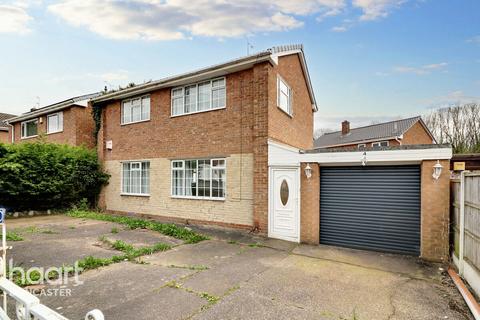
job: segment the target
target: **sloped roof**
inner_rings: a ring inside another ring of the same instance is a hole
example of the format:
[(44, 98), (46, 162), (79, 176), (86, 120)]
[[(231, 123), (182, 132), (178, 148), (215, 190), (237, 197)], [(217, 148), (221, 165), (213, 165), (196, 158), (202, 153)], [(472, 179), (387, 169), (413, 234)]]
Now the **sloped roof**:
[(98, 96), (102, 93), (97, 92), (95, 93), (87, 94), (70, 98), (56, 103), (52, 104), (36, 109), (32, 109), (31, 111), (24, 113), (19, 116), (15, 116), (14, 118), (9, 119), (8, 123), (13, 123), (30, 119), (55, 111), (58, 111), (70, 107), (74, 105), (86, 107), (89, 100)]
[(403, 134), (416, 123), (420, 121), (427, 131), (431, 135), (420, 116), (404, 119), (356, 128), (351, 129), (349, 133), (345, 135), (340, 131), (325, 134), (315, 140), (314, 145), (315, 148), (323, 148), (350, 144), (361, 143), (366, 141), (388, 139), (392, 139)]
[(15, 117), (15, 115), (3, 113), (0, 113), (0, 130), (5, 131), (3, 130), (8, 130), (8, 126), (6, 122), (6, 120), (10, 119), (11, 118)]
[(299, 55), (313, 109), (318, 111), (313, 88), (309, 74), (303, 49), (303, 45), (299, 44), (292, 45), (276, 46), (266, 50), (253, 54), (225, 62), (189, 72), (152, 81), (130, 87), (116, 91), (107, 93), (91, 100), (94, 104), (99, 103), (103, 103), (111, 100), (128, 98), (133, 96), (150, 92), (162, 88), (180, 86), (190, 83), (210, 78), (222, 76), (234, 72), (243, 70), (248, 68), (259, 62), (269, 61), (273, 63), (278, 63), (278, 57), (294, 54)]

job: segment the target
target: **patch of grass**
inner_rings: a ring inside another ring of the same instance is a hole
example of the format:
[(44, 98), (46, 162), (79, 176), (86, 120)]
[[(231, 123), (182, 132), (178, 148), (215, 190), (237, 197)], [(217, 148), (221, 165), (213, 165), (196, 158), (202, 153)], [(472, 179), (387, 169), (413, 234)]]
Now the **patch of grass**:
[(23, 241), (24, 239), (21, 235), (13, 231), (7, 231), (6, 238), (7, 241)]
[(42, 229), (41, 231), (40, 229), (40, 233), (47, 234), (58, 234), (59, 232), (48, 229)]
[(150, 255), (157, 252), (170, 250), (171, 246), (167, 244), (161, 243), (156, 243), (155, 245), (148, 247), (135, 248), (134, 246), (125, 242), (121, 240), (117, 240), (112, 242), (105, 236), (100, 236), (99, 240), (109, 245), (113, 249), (120, 251), (124, 253), (123, 257), (127, 260), (131, 261), (138, 257), (146, 255)]
[(234, 240), (230, 240), (229, 239), (228, 244), (238, 244), (238, 242)]
[(187, 269), (197, 271), (201, 271), (209, 269), (209, 267), (208, 266), (200, 265), (170, 265), (167, 267), (172, 268), (176, 268)]
[(172, 224), (168, 224), (136, 218), (123, 216), (118, 216), (112, 215), (89, 211), (73, 210), (69, 210), (66, 214), (71, 217), (91, 219), (112, 222), (124, 225), (131, 229), (147, 229), (158, 232), (162, 234), (183, 240), (187, 243), (195, 243), (209, 239), (208, 237), (197, 233), (189, 229)]
[(38, 227), (34, 226), (28, 226), (30, 227), (26, 227), (24, 230), (25, 232), (30, 233), (37, 233), (39, 231)]
[(74, 226), (69, 226), (69, 229), (76, 229), (76, 227)]
[(206, 292), (203, 292), (199, 293), (199, 295), (200, 297), (205, 299), (211, 304), (217, 303), (220, 298), (217, 296), (212, 295)]
[(119, 231), (117, 227), (113, 227), (111, 230), (112, 235), (113, 234), (117, 234)]
[(263, 246), (259, 243), (252, 243), (247, 246), (254, 248), (261, 247)]

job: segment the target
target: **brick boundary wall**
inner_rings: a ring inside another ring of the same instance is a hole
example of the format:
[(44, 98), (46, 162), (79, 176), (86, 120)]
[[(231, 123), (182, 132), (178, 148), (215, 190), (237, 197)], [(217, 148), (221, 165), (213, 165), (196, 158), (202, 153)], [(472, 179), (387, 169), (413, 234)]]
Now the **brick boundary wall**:
[(312, 168), (312, 175), (308, 180), (304, 170), (307, 164), (302, 162), (300, 170), (301, 182), (301, 200), (300, 207), (301, 211), (300, 218), (300, 240), (302, 243), (313, 244), (319, 244), (320, 202), (320, 166), (316, 163), (310, 163), (310, 167)]
[(433, 167), (436, 163), (435, 159), (428, 161), (423, 161), (421, 165), (421, 258), (426, 260), (446, 262), (449, 258), (449, 221), (450, 199), (450, 187), (449, 160), (440, 160), (440, 164), (444, 167), (440, 177), (437, 181), (432, 177)]

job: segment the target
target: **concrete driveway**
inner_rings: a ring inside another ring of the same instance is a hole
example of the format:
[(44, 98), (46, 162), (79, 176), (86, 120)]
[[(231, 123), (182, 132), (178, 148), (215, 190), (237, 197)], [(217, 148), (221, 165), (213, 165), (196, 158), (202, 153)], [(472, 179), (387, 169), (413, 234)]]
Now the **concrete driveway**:
[(306, 246), (254, 236), (240, 232), (209, 228), (194, 229), (208, 235), (212, 238), (196, 244), (184, 244), (180, 241), (148, 230), (124, 230), (122, 226), (107, 222), (71, 218), (63, 216), (52, 216), (11, 220), (7, 222), (9, 230), (15, 230), (24, 237), (23, 241), (8, 243), (14, 247), (8, 256), (14, 259), (16, 265), (48, 267), (71, 263), (86, 256), (111, 257), (117, 252), (102, 245), (98, 238), (120, 239), (137, 246), (161, 242), (173, 244), (172, 250), (141, 257), (137, 262), (121, 262), (80, 274), (81, 285), (71, 284), (41, 287), (71, 289), (71, 296), (39, 296), (42, 302), (71, 319), (82, 319), (87, 311), (97, 308), (103, 311), (107, 319), (350, 319), (473, 319), (462, 299), (449, 279), (438, 265), (426, 264), (415, 258), (321, 246)]

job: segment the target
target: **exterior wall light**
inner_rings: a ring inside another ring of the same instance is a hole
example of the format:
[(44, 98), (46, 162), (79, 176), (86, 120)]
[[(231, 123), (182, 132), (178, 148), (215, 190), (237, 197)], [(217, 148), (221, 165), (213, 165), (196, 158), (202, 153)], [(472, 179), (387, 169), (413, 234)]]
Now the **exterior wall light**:
[(433, 172), (432, 177), (436, 180), (438, 180), (442, 172), (442, 169), (443, 167), (440, 163), (438, 159), (437, 162), (433, 167)]
[(306, 174), (307, 179), (310, 179), (312, 175), (312, 169), (308, 163), (307, 164), (307, 165), (304, 170), (305, 172), (305, 176)]

